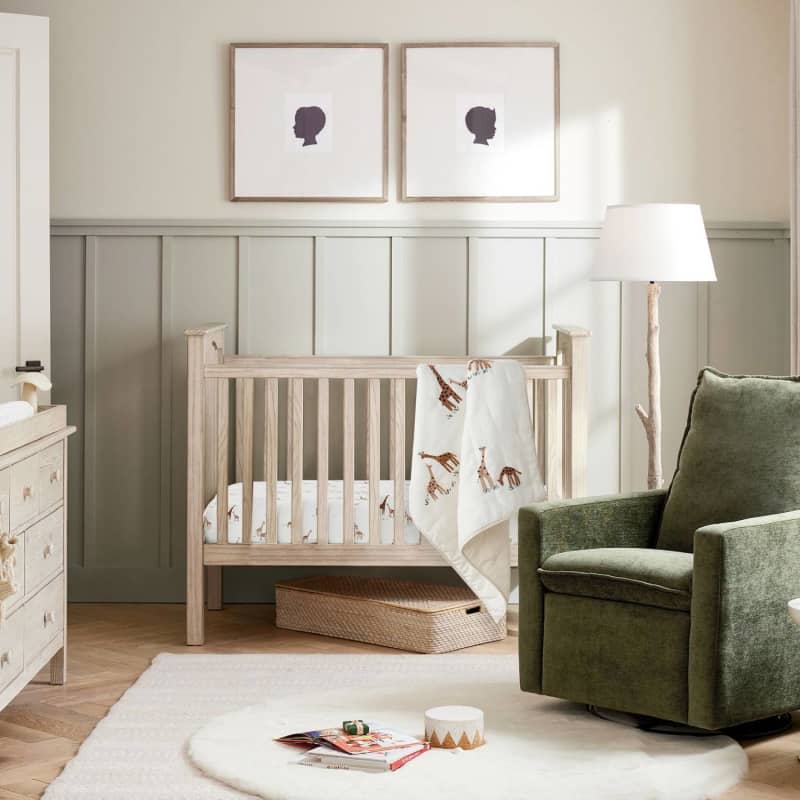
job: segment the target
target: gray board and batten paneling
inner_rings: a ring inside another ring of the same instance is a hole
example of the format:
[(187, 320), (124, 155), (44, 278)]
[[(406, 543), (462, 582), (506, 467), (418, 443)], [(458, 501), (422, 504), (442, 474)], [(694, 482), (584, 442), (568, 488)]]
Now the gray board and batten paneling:
[[(79, 427), (70, 447), (69, 528), (70, 596), (73, 600), (182, 601), (184, 597), (186, 377), (185, 328), (207, 321), (228, 322), (227, 350), (265, 354), (494, 354), (502, 352), (551, 352), (553, 323), (581, 324), (592, 330), (589, 492), (606, 493), (644, 485), (646, 446), (631, 406), (646, 399), (644, 288), (587, 280), (600, 225), (560, 223), (291, 223), (55, 220), (52, 230), (52, 322), (54, 399), (69, 406), (69, 422)], [(730, 372), (786, 373), (789, 368), (789, 245), (786, 226), (738, 223), (708, 225), (719, 282), (665, 286), (662, 298), (662, 357), (664, 376), (665, 474), (671, 474), (697, 369), (707, 362)], [(228, 601), (272, 599), (272, 582), (286, 570), (228, 568), (224, 589)], [(449, 570), (419, 570), (414, 576), (453, 581)], [(313, 467), (313, 418), (307, 421), (306, 462)]]

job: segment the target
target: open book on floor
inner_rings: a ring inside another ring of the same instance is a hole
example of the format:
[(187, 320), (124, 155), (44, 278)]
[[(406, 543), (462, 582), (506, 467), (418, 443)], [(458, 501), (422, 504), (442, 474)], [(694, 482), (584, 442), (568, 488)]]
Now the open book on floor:
[(291, 734), (277, 738), (276, 741), (284, 743), (305, 746), (325, 746), (349, 754), (378, 753), (394, 749), (423, 745), (424, 741), (389, 728), (382, 727), (373, 723), (369, 723), (369, 733), (358, 735), (345, 734), (341, 728), (330, 728)]
[(397, 748), (381, 752), (367, 752), (359, 754), (349, 754), (338, 751), (326, 746), (317, 747), (305, 753), (298, 759), (297, 763), (306, 766), (334, 769), (344, 769), (371, 772), (380, 772), (395, 771), (418, 756), (426, 752), (430, 747), (428, 743), (421, 742), (415, 745)]

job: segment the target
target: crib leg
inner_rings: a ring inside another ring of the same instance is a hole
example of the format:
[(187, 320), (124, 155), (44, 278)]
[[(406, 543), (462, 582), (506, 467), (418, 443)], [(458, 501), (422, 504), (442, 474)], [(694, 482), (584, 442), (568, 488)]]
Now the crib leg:
[(205, 611), (203, 569), (202, 561), (188, 558), (187, 565), (186, 632), (186, 645), (203, 645), (205, 637), (204, 632), (204, 617)]
[(207, 606), (209, 610), (221, 610), (223, 606), (223, 587), (222, 566), (206, 566), (207, 590)]

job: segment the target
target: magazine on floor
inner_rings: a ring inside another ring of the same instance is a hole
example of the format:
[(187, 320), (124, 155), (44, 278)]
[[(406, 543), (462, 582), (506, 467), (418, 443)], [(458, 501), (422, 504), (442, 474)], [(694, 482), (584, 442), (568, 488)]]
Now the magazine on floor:
[(359, 754), (349, 754), (324, 746), (316, 747), (300, 756), (297, 763), (304, 766), (332, 769), (339, 769), (356, 770), (368, 772), (382, 772), (395, 771), (426, 751), (430, 749), (429, 743), (421, 742), (415, 745), (397, 748), (381, 752), (367, 752)]
[(347, 734), (340, 728), (328, 728), (291, 734), (277, 738), (276, 741), (295, 745), (333, 748), (343, 753), (351, 754), (380, 753), (395, 749), (424, 745), (423, 741), (395, 730), (370, 723), (369, 732), (361, 735), (353, 735)]

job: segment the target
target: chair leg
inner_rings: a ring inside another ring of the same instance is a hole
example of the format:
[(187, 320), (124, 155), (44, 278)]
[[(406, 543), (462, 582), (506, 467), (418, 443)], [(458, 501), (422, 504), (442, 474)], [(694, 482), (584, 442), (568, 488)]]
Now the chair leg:
[(207, 605), (209, 610), (221, 610), (223, 606), (223, 575), (221, 566), (206, 566), (207, 594)]

